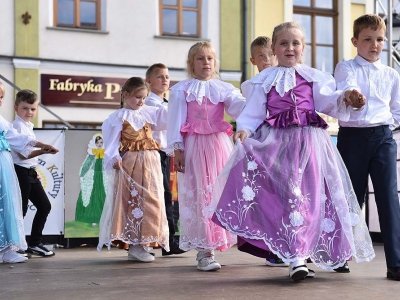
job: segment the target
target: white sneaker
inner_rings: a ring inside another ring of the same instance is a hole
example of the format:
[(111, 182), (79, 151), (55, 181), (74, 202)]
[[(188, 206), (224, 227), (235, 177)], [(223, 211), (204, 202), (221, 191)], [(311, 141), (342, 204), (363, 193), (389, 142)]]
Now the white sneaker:
[(128, 253), (128, 260), (131, 261), (138, 260), (144, 262), (151, 262), (155, 260), (154, 256), (149, 253), (145, 250), (143, 246), (137, 245), (130, 245)]
[(199, 251), (196, 259), (198, 262), (197, 269), (203, 271), (212, 271), (216, 270), (221, 269), (221, 265), (217, 262), (214, 260), (214, 256), (212, 251), (208, 252), (209, 251)]
[(24, 257), (17, 253), (11, 250), (5, 252), (0, 260), (1, 263), (20, 263), (24, 262), (29, 259), (26, 257)]

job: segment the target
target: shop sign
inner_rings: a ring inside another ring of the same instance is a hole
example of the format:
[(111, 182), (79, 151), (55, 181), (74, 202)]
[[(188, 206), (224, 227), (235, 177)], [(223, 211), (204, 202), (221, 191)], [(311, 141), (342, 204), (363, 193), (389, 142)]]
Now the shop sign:
[(45, 74), (41, 74), (41, 103), (48, 106), (88, 107), (103, 108), (119, 108), (120, 104), (120, 89), (127, 79), (119, 78), (92, 77), (82, 76), (72, 76)]

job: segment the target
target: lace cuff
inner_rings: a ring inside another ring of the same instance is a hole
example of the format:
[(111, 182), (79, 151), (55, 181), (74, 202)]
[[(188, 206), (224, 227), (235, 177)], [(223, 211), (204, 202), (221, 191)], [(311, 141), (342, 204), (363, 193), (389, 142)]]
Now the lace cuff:
[(26, 144), (25, 148), (19, 153), (26, 158), (28, 158), (31, 153), (35, 150), (37, 150), (36, 149), (35, 145), (39, 142), (36, 140), (31, 140), (30, 142)]
[(169, 146), (168, 147), (167, 149), (163, 150), (167, 155), (173, 157), (174, 155), (174, 151), (177, 150), (182, 150), (182, 151), (184, 150), (184, 146), (182, 142), (176, 142)]
[(122, 160), (121, 156), (117, 155), (115, 156), (109, 160), (105, 166), (104, 166), (107, 171), (115, 169), (113, 167), (116, 162), (121, 161), (122, 161)]
[(350, 112), (353, 111), (354, 108), (351, 106), (346, 104), (345, 99), (345, 92), (343, 92), (341, 96), (338, 98), (337, 103), (337, 119), (341, 121), (348, 121), (350, 117)]

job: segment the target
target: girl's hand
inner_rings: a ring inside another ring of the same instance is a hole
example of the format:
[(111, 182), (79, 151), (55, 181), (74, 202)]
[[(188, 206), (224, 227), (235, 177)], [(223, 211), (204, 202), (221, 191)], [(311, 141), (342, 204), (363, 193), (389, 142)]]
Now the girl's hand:
[(176, 171), (184, 173), (185, 167), (184, 156), (183, 151), (178, 149), (174, 151), (174, 167), (178, 170)]
[(113, 168), (117, 170), (121, 169), (122, 165), (122, 161), (120, 160), (119, 160), (115, 162), (113, 166)]
[(236, 145), (236, 142), (239, 138), (242, 143), (244, 140), (247, 136), (247, 135), (246, 131), (242, 130), (241, 130), (237, 132), (236, 132), (233, 137), (233, 141)]

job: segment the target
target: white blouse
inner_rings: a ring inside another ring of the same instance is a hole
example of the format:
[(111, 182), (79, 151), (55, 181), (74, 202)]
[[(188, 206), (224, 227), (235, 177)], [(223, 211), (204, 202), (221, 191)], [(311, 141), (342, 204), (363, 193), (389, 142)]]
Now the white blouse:
[(193, 78), (184, 80), (174, 85), (171, 89), (169, 99), (169, 104), (167, 140), (170, 148), (176, 147), (176, 144), (179, 144), (179, 149), (184, 149), (183, 144), (183, 138), (180, 132), (182, 125), (186, 122), (188, 113), (187, 108), (187, 102), (196, 101), (200, 106), (205, 98), (208, 99), (211, 103), (216, 104), (223, 102), (226, 113), (235, 120), (244, 108), (246, 99), (242, 95), (239, 89), (234, 87), (232, 84), (224, 82), (218, 79), (212, 79), (205, 81)]
[(242, 83), (242, 90), (247, 100), (246, 106), (237, 120), (237, 130), (245, 130), (249, 132), (254, 132), (263, 122), (267, 116), (267, 95), (273, 86), (281, 97), (296, 86), (296, 72), (307, 81), (312, 83), (313, 97), (315, 110), (339, 119), (347, 120), (353, 108), (350, 106), (346, 107), (344, 100), (344, 92), (340, 90), (336, 90), (336, 84), (333, 76), (328, 73), (298, 63), (296, 66), (290, 68), (282, 67), (272, 67), (264, 70), (251, 79)]
[(119, 151), (122, 130), (124, 121), (126, 121), (137, 131), (143, 128), (147, 121), (151, 126), (152, 130), (165, 130), (167, 127), (167, 110), (156, 107), (143, 105), (140, 109), (136, 110), (122, 108), (113, 113), (103, 122), (102, 129), (104, 140), (104, 146), (105, 150), (104, 159), (104, 164), (106, 169), (112, 169), (115, 162), (122, 160)]
[(7, 121), (0, 115), (0, 132), (5, 132), (5, 137), (10, 146), (11, 149), (21, 154), (22, 156), (27, 157), (29, 156), (31, 152), (35, 150), (35, 146), (37, 142), (35, 139), (33, 139), (26, 135), (18, 133), (13, 127), (11, 123)]

